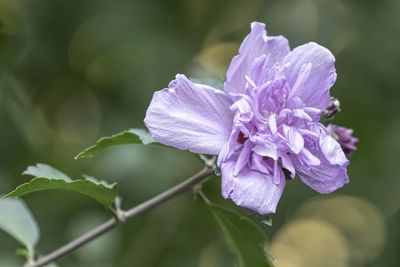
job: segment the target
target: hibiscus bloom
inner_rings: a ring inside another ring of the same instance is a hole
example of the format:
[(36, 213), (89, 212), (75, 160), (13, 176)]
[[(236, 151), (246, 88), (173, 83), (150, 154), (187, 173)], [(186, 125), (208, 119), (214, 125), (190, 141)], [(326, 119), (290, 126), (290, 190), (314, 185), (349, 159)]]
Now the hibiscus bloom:
[(154, 139), (163, 144), (196, 153), (218, 155), (218, 163), (222, 176), (222, 196), (232, 200), (239, 206), (264, 214), (274, 213), (286, 183), (286, 176), (292, 180), (297, 174), (304, 183), (320, 193), (329, 193), (348, 183), (347, 169), (348, 161), (339, 144), (320, 121), (320, 115), (330, 104), (330, 89), (336, 80), (335, 59), (329, 50), (315, 43), (308, 43), (291, 50), (287, 40), (282, 36), (267, 36), (264, 23), (253, 22), (251, 26), (251, 31), (241, 45), (238, 55), (234, 57), (228, 69), (223, 92), (210, 86), (193, 82), (183, 75), (178, 74), (168, 87), (155, 93), (146, 114), (145, 123)]

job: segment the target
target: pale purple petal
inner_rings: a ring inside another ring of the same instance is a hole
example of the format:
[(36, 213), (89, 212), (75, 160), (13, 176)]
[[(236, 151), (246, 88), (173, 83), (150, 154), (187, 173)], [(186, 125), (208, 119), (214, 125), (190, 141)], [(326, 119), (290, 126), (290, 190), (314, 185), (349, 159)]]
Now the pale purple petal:
[(246, 167), (246, 166), (249, 161), (251, 153), (251, 150), (254, 145), (248, 140), (244, 143), (244, 144), (242, 149), (236, 161), (236, 162), (234, 170), (234, 174), (235, 176)]
[(291, 178), (294, 178), (296, 173), (294, 166), (292, 162), (288, 156), (286, 155), (282, 155), (280, 156), (282, 163), (282, 167), (289, 171), (291, 174)]
[(272, 158), (272, 159), (277, 160), (278, 158), (278, 153), (277, 146), (271, 142), (267, 140), (263, 141), (265, 142), (261, 142), (254, 146), (252, 150), (257, 154), (261, 156)]
[(275, 213), (277, 205), (282, 194), (286, 182), (284, 176), (279, 176), (280, 180), (275, 184), (272, 177), (260, 172), (245, 168), (235, 177), (233, 174), (235, 163), (233, 160), (222, 164), (221, 168), (222, 176), (222, 192), (224, 197), (232, 199), (237, 205), (257, 212), (262, 215), (266, 214)]
[(251, 32), (244, 40), (239, 50), (239, 54), (233, 58), (228, 70), (226, 78), (225, 87), (226, 92), (233, 93), (244, 93), (247, 81), (246, 76), (250, 75), (252, 65), (256, 58), (265, 55), (268, 59), (268, 63), (259, 65), (261, 69), (267, 69), (277, 62), (279, 62), (288, 54), (290, 50), (287, 39), (281, 36), (273, 37), (267, 37), (264, 23), (253, 22), (251, 25)]
[(286, 139), (288, 143), (289, 147), (293, 153), (298, 154), (303, 149), (304, 145), (304, 140), (301, 134), (293, 127), (289, 127), (285, 125), (283, 125), (283, 132)]
[[(293, 109), (293, 116), (300, 119), (307, 121), (313, 121), (313, 118), (303, 109)], [(312, 113), (310, 114), (314, 115), (316, 114)], [(318, 117), (317, 117), (318, 119), (320, 118)]]
[(308, 169), (304, 166), (298, 167), (296, 169), (298, 175), (305, 184), (312, 188), (320, 193), (330, 193), (342, 187), (350, 181), (347, 174), (347, 165), (343, 166), (330, 164), (328, 161), (324, 160), (319, 166), (308, 166)]
[(183, 75), (177, 75), (175, 80), (170, 83), (169, 88), (164, 89), (155, 93), (146, 114), (145, 123), (153, 138), (160, 143), (183, 150), (187, 150), (198, 153), (218, 155), (224, 145), (229, 139), (232, 129), (233, 113), (229, 108), (232, 103), (231, 98), (222, 91), (218, 90), (206, 85), (198, 84), (192, 82)]
[(253, 154), (251, 158), (251, 169), (255, 171), (259, 171), (259, 172), (267, 174), (269, 177), (273, 172), (273, 168), (272, 168), (267, 164), (265, 159), (264, 157), (257, 154)]
[(233, 129), (229, 138), (228, 142), (224, 145), (223, 146), (218, 156), (217, 165), (220, 166), (222, 162), (229, 158), (233, 155), (235, 151), (239, 149), (242, 145), (241, 143), (237, 142), (238, 138), (240, 134), (240, 130), (236, 129)]
[(278, 162), (279, 161), (274, 161), (273, 179), (273, 182), (275, 185), (279, 185), (283, 179), (284, 180), (285, 180), (285, 176), (281, 168), (279, 167)]
[(270, 130), (272, 135), (274, 135), (277, 131), (276, 114), (271, 114), (268, 119), (268, 123), (269, 127)]
[(333, 138), (328, 135), (323, 135), (318, 138), (308, 139), (306, 146), (310, 146), (310, 153), (320, 161), (320, 164), (313, 166), (309, 164), (307, 165), (302, 164), (295, 160), (294, 162), (296, 172), (304, 183), (320, 193), (329, 193), (334, 191), (348, 183), (349, 181), (347, 173), (347, 165), (349, 163), (339, 145)]
[(317, 166), (321, 164), (320, 160), (307, 149), (305, 148), (303, 148), (301, 152), (298, 154), (298, 158), (302, 164), (313, 166)]
[(244, 98), (242, 98), (234, 103), (230, 108), (232, 111), (236, 112), (236, 117), (235, 121), (248, 122), (250, 122), (254, 115), (251, 109), (250, 103), (249, 103), (248, 99)]
[(340, 145), (334, 138), (329, 135), (320, 138), (319, 144), (322, 152), (327, 160), (332, 164), (344, 165), (348, 161)]
[(290, 95), (291, 98), (299, 97), (308, 107), (314, 107), (323, 110), (330, 104), (330, 96), (329, 91), (336, 79), (336, 71), (334, 66), (335, 58), (329, 50), (315, 43), (311, 42), (296, 48), (287, 55), (283, 61), (286, 67), (286, 76), (292, 88)]

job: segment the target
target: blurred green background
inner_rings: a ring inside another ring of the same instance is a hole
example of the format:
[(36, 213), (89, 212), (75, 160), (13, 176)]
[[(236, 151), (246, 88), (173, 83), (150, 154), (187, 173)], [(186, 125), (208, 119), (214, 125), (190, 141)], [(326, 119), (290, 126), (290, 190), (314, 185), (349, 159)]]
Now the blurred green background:
[[(329, 196), (320, 196), (297, 179), (288, 184), (268, 232), (271, 239), (267, 249), (276, 259), (276, 267), (313, 267), (317, 266), (354, 267), (400, 266), (400, 178), (398, 172), (400, 125), (399, 101), (400, 95), (400, 0), (365, 1), (315, 0), (223, 1), (201, 0), (152, 0), (144, 1), (114, 0), (0, 0), (0, 194), (8, 192), (29, 178), (19, 175), (29, 165), (40, 162), (52, 165), (73, 177), (85, 173), (111, 182), (119, 181), (125, 208), (139, 203), (184, 179), (201, 168), (201, 163), (194, 155), (165, 148), (129, 146), (109, 150), (92, 159), (73, 161), (74, 156), (101, 136), (113, 134), (132, 127), (143, 127), (143, 118), (154, 91), (164, 88), (176, 73), (184, 73), (196, 79), (223, 78), (228, 64), (249, 29), (249, 23), (256, 20), (267, 23), (270, 35), (285, 35), (293, 47), (309, 41), (315, 41), (329, 48), (336, 55), (338, 79), (331, 93), (340, 99), (343, 109), (334, 122), (353, 128), (361, 141), (349, 168), (351, 184)], [(136, 219), (132, 222), (59, 261), (60, 266), (93, 266), (104, 267), (191, 266), (208, 267), (233, 266), (233, 261), (225, 246), (219, 230), (204, 205), (186, 193)], [(42, 233), (38, 252), (46, 253), (110, 217), (97, 203), (73, 193), (49, 191), (30, 195), (24, 198), (37, 219)], [(0, 233), (0, 267), (20, 266), (22, 262), (15, 254), (18, 244), (5, 234)], [(220, 200), (218, 178), (206, 184), (207, 194), (228, 206), (229, 202)]]

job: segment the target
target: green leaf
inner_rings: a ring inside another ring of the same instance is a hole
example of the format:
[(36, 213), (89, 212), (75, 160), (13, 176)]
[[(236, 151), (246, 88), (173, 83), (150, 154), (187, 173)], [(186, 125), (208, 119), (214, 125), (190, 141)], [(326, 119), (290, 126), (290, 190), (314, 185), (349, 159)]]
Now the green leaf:
[(14, 199), (0, 199), (0, 228), (6, 232), (26, 247), (30, 255), (33, 256), (34, 252), (34, 248), (38, 242), (40, 234), (39, 229), (35, 220), (30, 211), (22, 200)]
[(151, 144), (158, 144), (150, 135), (146, 130), (142, 129), (138, 129), (134, 128), (114, 135), (109, 137), (104, 137), (100, 139), (93, 145), (83, 151), (76, 156), (75, 159), (78, 159), (92, 157), (105, 149), (110, 147), (127, 144), (142, 144), (146, 145)]
[(82, 179), (73, 180), (62, 172), (46, 164), (38, 164), (35, 166), (30, 166), (22, 173), (25, 175), (30, 175), (36, 177), (29, 182), (19, 186), (13, 191), (6, 195), (6, 197), (20, 197), (33, 192), (48, 190), (65, 190), (79, 193), (93, 199), (108, 208), (111, 207), (118, 193), (118, 185), (115, 183), (109, 184), (104, 181), (100, 181), (90, 176), (84, 175)]
[(41, 177), (53, 179), (56, 178), (66, 180), (68, 181), (72, 179), (71, 178), (62, 172), (46, 164), (39, 163), (35, 166), (29, 166), (23, 173), (23, 175), (29, 175), (35, 177)]
[(82, 194), (86, 196), (95, 200), (103, 205), (108, 208), (112, 205), (118, 193), (118, 187), (116, 183), (112, 184), (108, 184), (103, 181), (99, 182), (92, 179), (65, 180), (61, 179), (54, 179), (43, 177), (38, 177), (33, 179), (29, 182), (19, 186), (13, 191), (6, 195), (6, 197), (20, 197), (30, 193), (39, 191), (48, 190), (65, 190), (74, 192)]
[(264, 246), (266, 241), (266, 235), (264, 230), (254, 221), (249, 217), (228, 209), (224, 207), (209, 203), (208, 202), (209, 208), (221, 229), (223, 233), (229, 248), (235, 254), (237, 261), (237, 267), (269, 267), (273, 266), (272, 262), (268, 259), (264, 250)]

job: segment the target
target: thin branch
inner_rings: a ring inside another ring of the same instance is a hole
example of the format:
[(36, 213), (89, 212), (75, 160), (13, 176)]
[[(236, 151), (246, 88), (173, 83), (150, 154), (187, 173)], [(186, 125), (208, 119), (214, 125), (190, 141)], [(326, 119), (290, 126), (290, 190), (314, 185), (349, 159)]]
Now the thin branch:
[(142, 213), (168, 200), (186, 190), (202, 182), (214, 173), (214, 168), (206, 167), (204, 169), (190, 178), (175, 186), (133, 208), (126, 211), (122, 211), (118, 217), (119, 218), (112, 218), (99, 226), (91, 230), (85, 234), (72, 241), (71, 242), (40, 258), (36, 262), (30, 263), (29, 262), (23, 267), (42, 267), (68, 254), (113, 229), (119, 225), (124, 223)]

